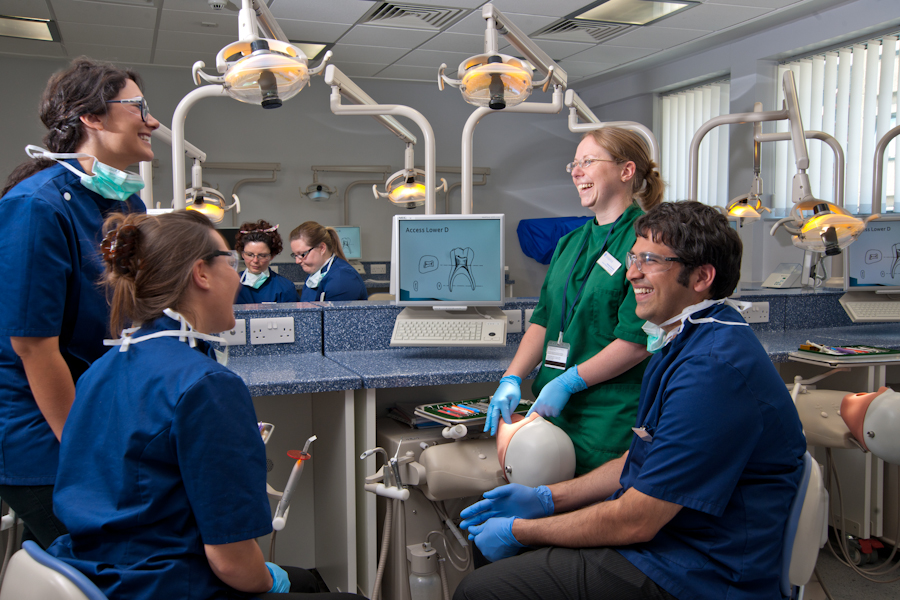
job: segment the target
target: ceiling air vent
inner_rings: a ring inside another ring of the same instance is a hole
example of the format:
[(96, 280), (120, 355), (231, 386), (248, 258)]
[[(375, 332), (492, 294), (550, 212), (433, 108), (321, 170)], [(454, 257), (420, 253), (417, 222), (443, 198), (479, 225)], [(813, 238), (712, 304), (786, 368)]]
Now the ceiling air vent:
[(532, 37), (538, 39), (593, 43), (603, 43), (615, 38), (635, 28), (630, 25), (570, 19), (565, 19), (552, 24), (534, 33)]
[(378, 5), (361, 19), (361, 23), (412, 29), (418, 29), (437, 32), (445, 29), (455, 23), (471, 11), (466, 9), (435, 6), (423, 6), (412, 4), (385, 2)]

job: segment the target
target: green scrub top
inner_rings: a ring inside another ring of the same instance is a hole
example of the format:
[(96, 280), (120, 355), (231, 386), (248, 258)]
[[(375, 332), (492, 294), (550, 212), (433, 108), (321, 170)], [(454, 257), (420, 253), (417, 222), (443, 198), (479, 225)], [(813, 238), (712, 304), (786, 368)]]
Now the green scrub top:
[[(613, 224), (598, 225), (594, 219), (563, 237), (558, 244), (541, 290), (540, 299), (531, 319), (532, 323), (545, 327), (544, 358), (548, 342), (558, 340), (567, 277), (571, 275), (566, 292), (565, 307), (570, 309), (585, 279), (589, 275), (583, 291), (567, 321), (563, 341), (570, 345), (566, 368), (582, 363), (596, 355), (616, 338), (642, 345), (646, 344), (646, 335), (642, 329), (644, 321), (635, 315), (636, 302), (633, 290), (626, 278), (625, 256), (636, 241), (633, 222), (644, 213), (635, 203), (628, 207), (615, 225), (604, 250), (603, 244)], [(623, 374), (572, 395), (559, 417), (550, 420), (565, 431), (574, 442), (576, 457), (576, 474), (583, 474), (610, 460), (621, 456), (629, 447), (633, 434), (642, 378), (649, 358)], [(546, 384), (565, 371), (546, 367), (543, 362), (532, 387), (536, 397)], [(621, 264), (611, 275), (599, 263), (590, 268), (602, 254), (601, 250), (609, 253)]]

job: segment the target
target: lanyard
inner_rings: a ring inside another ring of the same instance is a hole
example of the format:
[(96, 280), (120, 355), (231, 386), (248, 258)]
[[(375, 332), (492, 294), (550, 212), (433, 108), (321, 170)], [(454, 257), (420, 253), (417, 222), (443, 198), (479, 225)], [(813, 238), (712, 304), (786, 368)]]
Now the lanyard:
[(584, 239), (564, 285), (563, 304), (563, 309), (561, 313), (561, 323), (559, 335), (559, 341), (561, 344), (567, 321), (571, 320), (571, 316), (584, 290), (586, 283), (592, 272), (597, 260), (603, 254), (610, 237), (614, 230), (616, 225), (623, 215), (620, 215), (613, 223), (605, 238), (597, 256), (592, 260), (588, 271), (570, 307), (566, 306), (567, 291), (569, 283), (573, 275), (581, 255), (588, 240), (591, 237), (590, 234)]

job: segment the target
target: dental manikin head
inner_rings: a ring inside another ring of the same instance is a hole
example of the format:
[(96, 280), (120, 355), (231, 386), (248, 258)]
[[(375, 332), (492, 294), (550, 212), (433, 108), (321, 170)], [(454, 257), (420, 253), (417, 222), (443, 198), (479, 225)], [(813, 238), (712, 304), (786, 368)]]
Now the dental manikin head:
[(517, 414), (512, 414), (512, 424), (507, 424), (501, 418), (497, 435), (497, 443), (498, 457), (504, 476), (509, 483), (516, 483), (532, 487), (552, 484), (573, 478), (575, 471), (575, 458), (574, 445), (565, 432), (536, 413), (533, 413), (527, 418)]
[(848, 394), (843, 399), (841, 405), (841, 415), (853, 435), (863, 448), (886, 462), (900, 465), (900, 394), (887, 387), (881, 387), (877, 392)]

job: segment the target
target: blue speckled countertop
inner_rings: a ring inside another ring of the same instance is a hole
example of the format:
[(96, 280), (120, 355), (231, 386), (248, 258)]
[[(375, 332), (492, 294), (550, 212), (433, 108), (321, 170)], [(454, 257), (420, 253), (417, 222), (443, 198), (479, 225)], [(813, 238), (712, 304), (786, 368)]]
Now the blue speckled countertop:
[(229, 360), (228, 366), (244, 380), (253, 396), (279, 395), (361, 389), (363, 380), (355, 373), (319, 354), (304, 353), (296, 354), (234, 357)]

